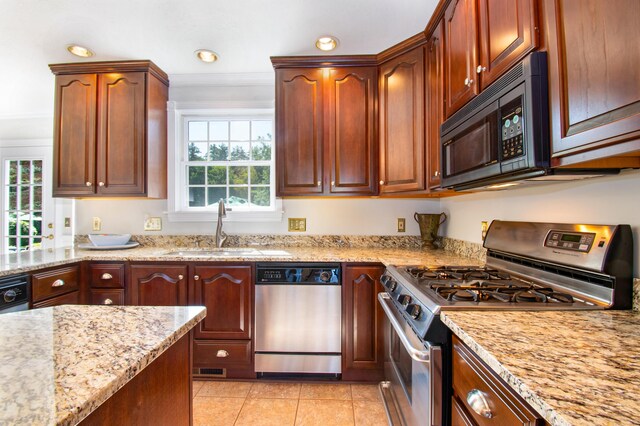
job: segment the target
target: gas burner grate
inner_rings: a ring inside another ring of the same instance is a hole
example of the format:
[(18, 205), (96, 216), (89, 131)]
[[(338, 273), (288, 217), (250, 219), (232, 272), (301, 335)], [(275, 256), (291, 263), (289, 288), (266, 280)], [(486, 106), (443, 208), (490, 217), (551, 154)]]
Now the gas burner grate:
[(504, 272), (489, 268), (481, 267), (468, 267), (444, 266), (433, 268), (421, 267), (407, 268), (406, 271), (414, 278), (421, 280), (465, 280), (511, 280), (510, 275)]

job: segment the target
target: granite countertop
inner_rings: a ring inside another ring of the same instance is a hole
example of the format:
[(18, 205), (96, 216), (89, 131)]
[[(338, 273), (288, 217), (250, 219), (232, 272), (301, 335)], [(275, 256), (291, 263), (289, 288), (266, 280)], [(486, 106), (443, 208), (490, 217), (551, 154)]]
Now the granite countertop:
[(0, 315), (0, 424), (49, 425), (74, 425), (83, 419), (204, 318), (206, 311), (204, 307), (138, 307), (72, 306), (68, 305)]
[(483, 263), (479, 260), (460, 256), (444, 250), (428, 250), (416, 248), (387, 248), (311, 247), (270, 247), (249, 247), (257, 252), (253, 255), (245, 255), (205, 256), (184, 254), (166, 255), (164, 253), (185, 250), (195, 251), (193, 248), (165, 247), (142, 247), (125, 250), (85, 250), (74, 248), (64, 248), (48, 250), (40, 250), (0, 256), (0, 276), (24, 272), (86, 260), (107, 261), (244, 261), (262, 262), (267, 261), (292, 262), (374, 262), (389, 265), (478, 265)]
[(552, 425), (640, 425), (640, 332), (640, 313), (632, 311), (556, 311), (552, 312), (496, 311), (449, 311), (440, 315), (444, 323), (504, 380)]

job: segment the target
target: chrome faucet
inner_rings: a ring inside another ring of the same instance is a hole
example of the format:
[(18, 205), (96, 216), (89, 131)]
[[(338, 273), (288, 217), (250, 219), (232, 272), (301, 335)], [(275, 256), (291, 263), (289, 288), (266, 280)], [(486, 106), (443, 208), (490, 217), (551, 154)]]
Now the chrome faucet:
[(224, 200), (220, 198), (218, 205), (218, 211), (216, 233), (215, 237), (216, 243), (216, 247), (221, 248), (226, 240), (228, 236), (222, 230), (223, 222), (222, 224), (222, 219), (226, 217), (226, 210)]

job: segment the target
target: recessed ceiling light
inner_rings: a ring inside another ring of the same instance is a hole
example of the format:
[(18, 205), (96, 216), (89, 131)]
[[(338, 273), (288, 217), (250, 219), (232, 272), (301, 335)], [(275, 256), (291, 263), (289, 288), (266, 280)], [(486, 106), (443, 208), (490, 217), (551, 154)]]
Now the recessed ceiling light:
[(67, 48), (68, 51), (75, 56), (87, 58), (93, 56), (94, 52), (85, 47), (77, 45), (68, 45)]
[(318, 38), (315, 44), (318, 49), (325, 51), (330, 51), (335, 49), (338, 45), (339, 41), (336, 37), (328, 35), (326, 35)]
[(216, 61), (219, 59), (219, 55), (216, 53), (210, 50), (206, 49), (199, 49), (195, 51), (196, 56), (202, 61), (204, 62), (211, 63)]

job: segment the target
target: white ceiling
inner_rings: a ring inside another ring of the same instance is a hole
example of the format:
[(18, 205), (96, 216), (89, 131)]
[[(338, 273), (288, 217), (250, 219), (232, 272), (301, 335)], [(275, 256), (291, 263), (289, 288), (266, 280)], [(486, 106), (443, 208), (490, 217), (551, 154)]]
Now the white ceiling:
[[(68, 54), (66, 45), (76, 43), (91, 48), (96, 54), (91, 60), (151, 59), (171, 76), (184, 83), (186, 74), (200, 74), (225, 74), (225, 80), (235, 73), (272, 73), (269, 57), (275, 55), (321, 54), (314, 46), (315, 38), (326, 33), (337, 36), (342, 42), (334, 54), (376, 53), (424, 29), (438, 0), (180, 0), (120, 0), (106, 1), (84, 0), (0, 0), (0, 119), (51, 116), (53, 104), (53, 78), (47, 65), (51, 63), (85, 61)], [(220, 54), (221, 60), (213, 64), (205, 64), (197, 60), (193, 52), (199, 48), (212, 49)]]

